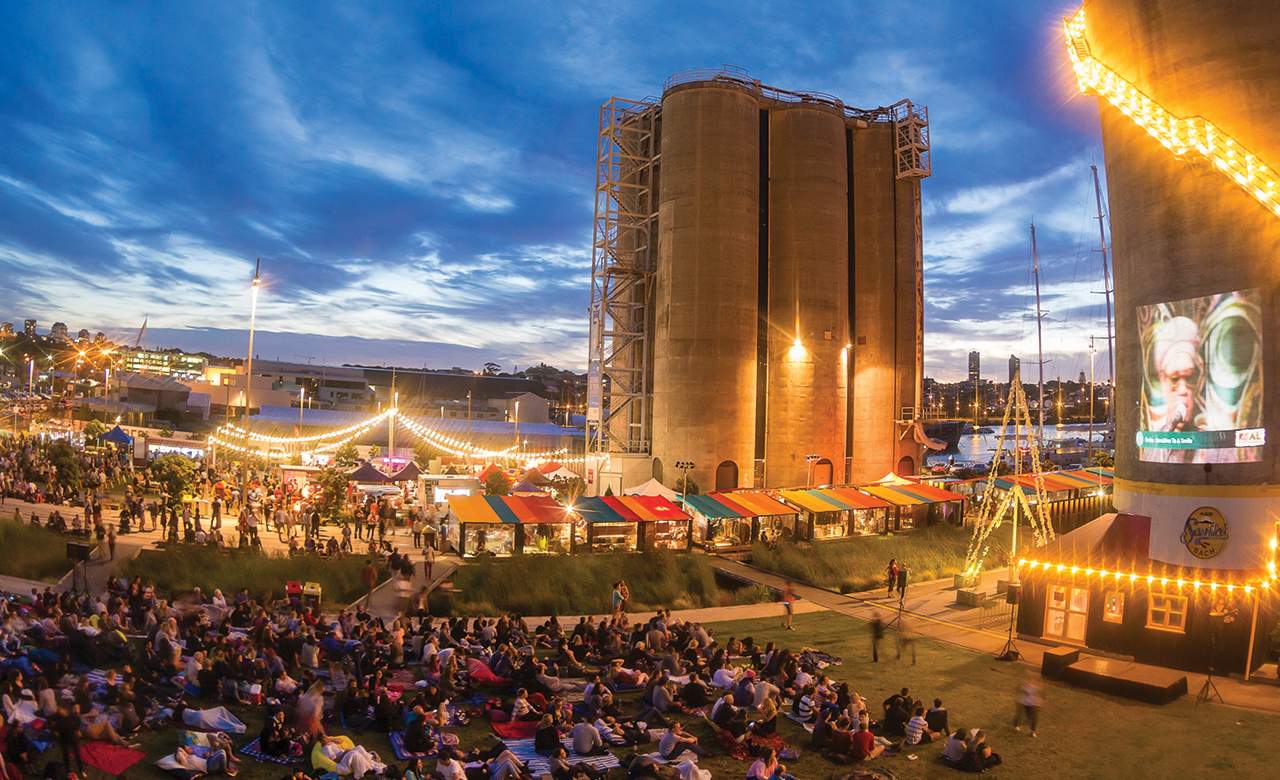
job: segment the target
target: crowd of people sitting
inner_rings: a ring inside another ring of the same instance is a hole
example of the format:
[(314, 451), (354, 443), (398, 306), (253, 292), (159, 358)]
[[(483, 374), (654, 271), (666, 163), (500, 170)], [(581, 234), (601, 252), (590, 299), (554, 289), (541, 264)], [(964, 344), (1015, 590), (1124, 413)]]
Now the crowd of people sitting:
[[(839, 659), (809, 648), (795, 649), (733, 637), (721, 641), (702, 625), (660, 611), (644, 622), (630, 623), (624, 615), (581, 619), (567, 628), (553, 618), (531, 629), (520, 618), (434, 618), (419, 611), (386, 623), (359, 606), (329, 616), (300, 601), (261, 603), (248, 593), (194, 592), (171, 603), (141, 581), (112, 581), (100, 596), (44, 591), (0, 602), (0, 669), (3, 673), (4, 761), (18, 772), (34, 768), (39, 745), (58, 745), (60, 766), (84, 773), (79, 745), (92, 739), (130, 750), (143, 729), (174, 731), (173, 752), (156, 763), (183, 780), (198, 774), (235, 774), (244, 757), (358, 778), (368, 775), (441, 780), (520, 779), (548, 775), (556, 780), (596, 779), (615, 766), (629, 778), (707, 778), (696, 762), (712, 750), (749, 762), (747, 780), (787, 780), (785, 762), (799, 755), (778, 733), (779, 716), (804, 724), (813, 750), (842, 765), (945, 739), (940, 760), (960, 770), (981, 771), (1001, 762), (980, 732), (954, 728), (940, 699), (927, 706), (903, 688), (873, 711), (863, 697), (826, 673)], [(482, 716), (497, 738), (464, 750), (457, 729)], [(352, 741), (370, 730), (388, 734), (396, 760)], [(247, 728), (239, 716), (256, 710), (263, 724), (251, 742), (234, 747)], [(705, 725), (717, 742), (707, 746), (686, 728), (692, 720)]]

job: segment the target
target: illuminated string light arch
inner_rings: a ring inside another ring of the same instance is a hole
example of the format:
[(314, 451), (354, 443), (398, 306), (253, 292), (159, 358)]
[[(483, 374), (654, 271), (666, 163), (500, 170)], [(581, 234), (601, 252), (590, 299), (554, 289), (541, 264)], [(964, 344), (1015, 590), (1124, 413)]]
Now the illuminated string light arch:
[(1091, 51), (1086, 35), (1087, 30), (1085, 13), (1082, 7), (1074, 16), (1064, 19), (1064, 28), (1067, 50), (1081, 91), (1095, 93), (1104, 98), (1176, 156), (1181, 157), (1194, 153), (1209, 162), (1221, 173), (1254, 198), (1276, 216), (1280, 218), (1280, 180), (1275, 171), (1229, 135), (1201, 116), (1178, 117), (1099, 60)]

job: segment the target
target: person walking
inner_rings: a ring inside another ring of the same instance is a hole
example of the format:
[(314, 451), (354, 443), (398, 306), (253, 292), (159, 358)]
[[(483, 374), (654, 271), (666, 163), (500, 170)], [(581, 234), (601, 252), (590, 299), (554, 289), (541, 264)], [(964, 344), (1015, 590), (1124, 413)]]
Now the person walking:
[(425, 579), (428, 584), (432, 582), (434, 562), (435, 562), (435, 551), (431, 546), (424, 547), (423, 560), (423, 566)]
[(107, 535), (107, 543), (109, 554), (109, 560), (115, 560), (117, 534), (115, 525), (113, 524), (108, 528)]
[(1041, 687), (1028, 671), (1017, 691), (1014, 725), (1014, 731), (1022, 731), (1021, 724), (1024, 717), (1027, 721), (1030, 729), (1030, 734), (1033, 738), (1038, 736), (1038, 722), (1040, 710), (1043, 704), (1043, 699)]
[(899, 605), (902, 605), (905, 599), (905, 593), (907, 588), (908, 578), (908, 573), (909, 569), (905, 563), (900, 563), (898, 567), (896, 587), (897, 586)]
[(788, 578), (785, 583), (781, 596), (784, 610), (784, 628), (789, 631), (795, 630), (792, 624), (793, 617), (794, 603), (798, 598), (792, 583)]
[(886, 568), (887, 592), (887, 596), (891, 598), (894, 590), (897, 585), (898, 571), (898, 564), (896, 559), (891, 559)]
[(871, 639), (873, 662), (878, 662), (878, 649), (880, 641), (883, 639), (885, 632), (884, 624), (877, 609), (873, 614), (872, 618), (869, 624)]
[(366, 589), (367, 593), (365, 598), (366, 606), (371, 605), (371, 601), (373, 590), (377, 583), (378, 573), (372, 557), (371, 557), (361, 572), (362, 581)]

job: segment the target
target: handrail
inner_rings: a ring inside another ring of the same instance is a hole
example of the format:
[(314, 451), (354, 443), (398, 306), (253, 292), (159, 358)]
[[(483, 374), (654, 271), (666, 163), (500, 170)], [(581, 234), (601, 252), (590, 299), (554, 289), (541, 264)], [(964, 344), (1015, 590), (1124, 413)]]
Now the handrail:
[(891, 123), (902, 120), (912, 113), (923, 118), (921, 111), (924, 107), (913, 107), (911, 101), (905, 99), (891, 105), (867, 109), (850, 106), (835, 96), (823, 92), (790, 90), (770, 86), (750, 77), (744, 68), (726, 64), (716, 68), (699, 68), (680, 71), (671, 75), (664, 83), (664, 93), (684, 84), (703, 82), (726, 82), (771, 100), (789, 103), (813, 103), (834, 109), (847, 118), (879, 123)]

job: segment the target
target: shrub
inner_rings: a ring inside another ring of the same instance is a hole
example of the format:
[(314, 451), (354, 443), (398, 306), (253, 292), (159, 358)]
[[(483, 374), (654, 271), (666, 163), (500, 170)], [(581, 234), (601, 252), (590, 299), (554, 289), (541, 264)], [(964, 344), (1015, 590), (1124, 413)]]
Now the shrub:
[(362, 556), (351, 555), (338, 559), (321, 559), (315, 556), (271, 556), (254, 552), (224, 551), (193, 545), (175, 545), (162, 550), (145, 550), (136, 558), (125, 563), (121, 573), (130, 578), (138, 576), (145, 582), (155, 584), (165, 595), (174, 596), (188, 592), (198, 585), (207, 594), (220, 587), (227, 596), (246, 586), (257, 597), (282, 594), (288, 580), (319, 582), (322, 587), (324, 605), (329, 609), (350, 603), (366, 593), (360, 575), (368, 559)]
[(59, 534), (44, 528), (7, 521), (0, 523), (0, 569), (0, 573), (9, 576), (52, 583), (61, 579), (73, 567), (66, 557), (65, 544), (66, 539)]

